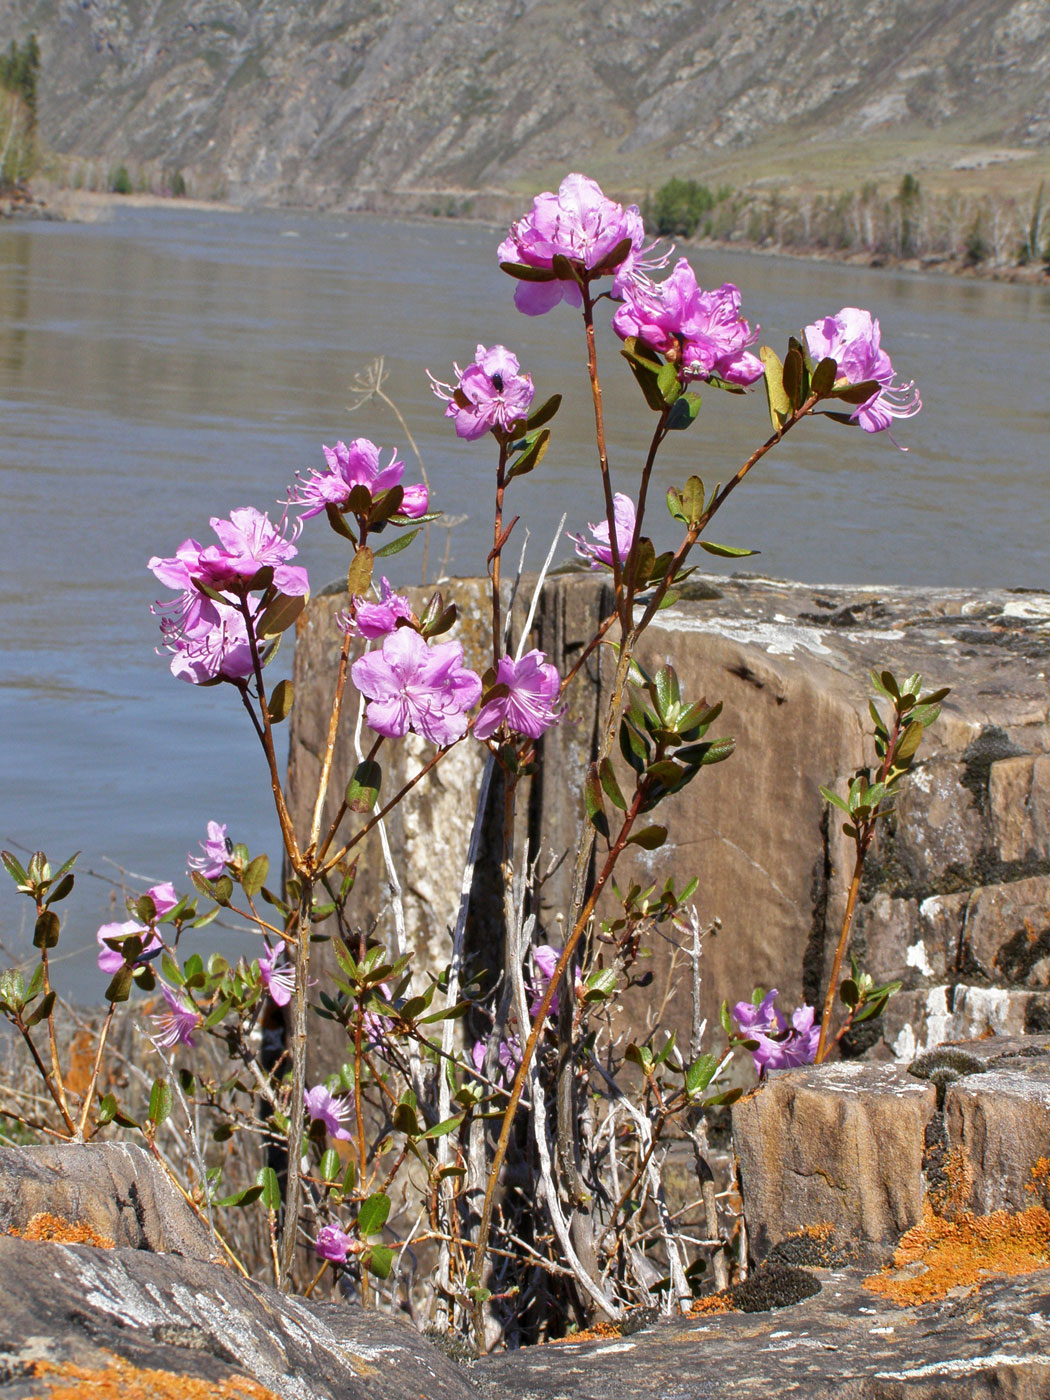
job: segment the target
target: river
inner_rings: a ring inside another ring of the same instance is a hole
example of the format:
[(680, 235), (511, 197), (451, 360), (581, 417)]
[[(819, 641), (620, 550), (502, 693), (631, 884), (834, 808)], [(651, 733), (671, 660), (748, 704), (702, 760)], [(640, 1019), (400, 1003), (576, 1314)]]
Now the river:
[[(276, 848), (268, 791), (246, 718), (227, 687), (199, 691), (170, 678), (148, 605), (162, 591), (144, 568), (150, 554), (169, 554), (186, 535), (209, 538), (208, 517), (248, 503), (272, 510), (294, 473), (320, 463), (320, 443), (361, 435), (400, 449), (417, 480), (405, 438), (389, 410), (375, 401), (351, 415), (351, 381), (375, 356), (385, 356), (388, 392), (401, 408), (424, 456), (438, 508), (464, 521), (430, 538), (431, 578), (449, 541), (449, 574), (483, 570), (494, 474), (490, 443), (459, 444), (429, 389), (425, 368), (441, 379), (471, 359), (475, 341), (508, 343), (533, 375), (539, 397), (566, 392), (550, 451), (539, 469), (510, 490), (531, 531), (534, 568), (564, 510), (573, 529), (601, 516), (579, 316), (566, 308), (534, 320), (514, 312), (511, 282), (495, 266), (496, 230), (451, 221), (395, 222), (376, 218), (123, 209), (97, 224), (16, 224), (0, 228), (0, 489), (5, 519), (0, 646), (0, 839), (64, 856), (81, 847), (84, 876), (71, 901), (62, 955), (72, 989), (94, 987), (89, 950), (100, 919), (121, 916), (120, 870), (185, 885), (185, 858), (214, 818), (255, 850)], [(823, 422), (805, 425), (764, 462), (719, 518), (716, 539), (762, 550), (743, 567), (800, 580), (1047, 587), (1050, 290), (704, 251), (692, 258), (703, 286), (737, 281), (746, 313), (775, 347), (806, 322), (848, 303), (872, 308), (901, 377), (919, 381), (925, 409), (896, 433), (906, 455), (887, 439)], [(726, 478), (769, 428), (761, 391), (743, 401), (709, 390), (697, 426), (669, 440), (657, 471), (663, 487), (697, 471), (709, 481)], [(616, 484), (629, 489), (650, 420), (609, 332), (600, 337)], [(315, 590), (344, 568), (336, 538), (317, 520), (300, 541)], [(0, 892), (0, 941), (17, 952), (31, 929), (28, 906), (6, 884)], [(388, 562), (392, 581), (419, 581), (419, 544)], [(657, 543), (672, 539), (663, 509), (657, 512)]]

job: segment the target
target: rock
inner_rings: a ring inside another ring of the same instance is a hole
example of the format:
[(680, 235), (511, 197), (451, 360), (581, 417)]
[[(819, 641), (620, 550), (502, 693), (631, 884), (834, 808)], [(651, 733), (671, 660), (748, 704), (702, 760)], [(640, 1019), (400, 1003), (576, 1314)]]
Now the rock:
[(220, 1266), (193, 1259), (124, 1248), (97, 1249), (0, 1237), (0, 1270), (5, 1282), (5, 1304), (0, 1320), (0, 1336), (5, 1398), (40, 1397), (42, 1377), (79, 1381), (78, 1395), (135, 1395), (144, 1370), (153, 1384), (150, 1395), (248, 1400), (402, 1400), (470, 1400), (475, 1390), (458, 1370), (408, 1324), (350, 1305), (322, 1305), (282, 1295)]
[[(738, 737), (733, 758), (704, 772), (658, 814), (670, 829), (667, 844), (654, 854), (634, 848), (619, 879), (700, 875), (697, 909), (705, 924), (719, 917), (722, 931), (704, 942), (700, 1012), (714, 1025), (721, 1000), (748, 996), (754, 984), (780, 988), (784, 1004), (822, 1001), (852, 865), (851, 848), (818, 793), (821, 783), (842, 789), (857, 766), (871, 758), (864, 743), (870, 668), (886, 666), (954, 687), (941, 719), (928, 735), (895, 817), (886, 824), (869, 860), (855, 924), (854, 951), (879, 977), (903, 979), (905, 991), (870, 1029), (873, 1056), (909, 1058), (943, 1038), (1050, 1026), (1050, 944), (1050, 865), (1041, 797), (1050, 767), (1050, 731), (1043, 669), (1050, 647), (1043, 610), (1022, 616), (1011, 593), (809, 586), (763, 579), (693, 576), (681, 601), (658, 615), (638, 654), (651, 670), (673, 657), (687, 695), (725, 701), (717, 732)], [(432, 970), (447, 960), (481, 757), (474, 745), (443, 759), (429, 794), (389, 819), (403, 888), (408, 939)], [(584, 816), (576, 778), (589, 758), (611, 680), (611, 657), (592, 659), (572, 689), (566, 720), (543, 738), (538, 776), (519, 794), (517, 824), (534, 852), (573, 852)], [(293, 817), (303, 828), (321, 747), (339, 635), (332, 621), (347, 599), (336, 594), (313, 599), (298, 628), (289, 778)], [(564, 672), (609, 606), (608, 581), (578, 572), (548, 579), (531, 638)], [(499, 919), (498, 818), (488, 822), (475, 887), (470, 941), (480, 963), (491, 967)], [(686, 1036), (693, 1017), (687, 979), (673, 971), (669, 948), (658, 942), (652, 963), (653, 985), (626, 998), (622, 1015), (638, 1024), (668, 992), (667, 1024)], [(391, 939), (390, 892), (377, 842), (362, 847), (353, 919)], [(486, 667), (485, 581), (462, 580), (445, 589), (461, 604), (458, 631), (469, 660)], [(571, 859), (543, 887), (538, 911), (543, 939), (560, 943), (571, 875)], [(386, 791), (418, 764), (417, 751), (407, 744), (387, 757)], [(347, 725), (336, 747), (334, 793), (340, 796), (354, 764)], [(413, 592), (417, 611), (428, 593)]]
[(1050, 1323), (1050, 1289), (1045, 1273), (984, 1285), (977, 1296), (902, 1309), (865, 1289), (859, 1271), (814, 1272), (822, 1290), (793, 1307), (764, 1313), (713, 1315), (657, 1323), (629, 1336), (547, 1346), (485, 1358), (471, 1370), (486, 1400), (714, 1400), (753, 1400), (760, 1396), (797, 1396), (801, 1400), (1044, 1400), (1050, 1392), (1050, 1353), (1045, 1336)]
[(947, 1087), (944, 1107), (948, 1145), (961, 1149), (972, 1181), (965, 1203), (975, 1212), (986, 1213), (1002, 1208), (1021, 1212), (1038, 1201), (1050, 1166), (1050, 1055), (1036, 1058), (1003, 1058), (979, 1076), (965, 1076)]
[(832, 1238), (841, 1243), (862, 1242), (873, 1247), (872, 1253), (889, 1251), (904, 1231), (920, 1221), (924, 1190), (923, 1163), (925, 1129), (937, 1110), (936, 1088), (910, 1077), (902, 1067), (854, 1062), (776, 1073), (762, 1086), (733, 1105), (733, 1128), (752, 1252), (758, 1261), (766, 1258), (776, 1244), (808, 1227), (831, 1228)]
[(16, 1148), (0, 1147), (0, 1234), (24, 1233), (35, 1216), (48, 1215), (86, 1229), (117, 1248), (174, 1253), (201, 1260), (215, 1260), (221, 1254), (209, 1232), (147, 1152), (133, 1145), (115, 1141), (82, 1146), (69, 1143)]

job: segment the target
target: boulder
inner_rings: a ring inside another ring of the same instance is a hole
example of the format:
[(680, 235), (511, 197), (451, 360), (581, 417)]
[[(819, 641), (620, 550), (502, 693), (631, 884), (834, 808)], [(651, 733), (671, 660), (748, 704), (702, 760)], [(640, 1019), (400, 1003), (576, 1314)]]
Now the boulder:
[(120, 1248), (178, 1254), (205, 1261), (217, 1260), (221, 1254), (207, 1227), (181, 1197), (153, 1158), (143, 1148), (120, 1142), (103, 1142), (85, 1146), (58, 1142), (39, 1146), (14, 1148), (0, 1147), (0, 1234), (25, 1234), (35, 1219), (39, 1228), (46, 1216), (82, 1228), (86, 1237)]
[(791, 1308), (656, 1322), (628, 1335), (546, 1346), (484, 1358), (471, 1369), (485, 1400), (728, 1400), (752, 1400), (759, 1396), (798, 1396), (802, 1400), (1044, 1400), (1050, 1392), (1050, 1351), (1045, 1338), (1050, 1322), (1050, 1284), (1045, 1273), (984, 1285), (976, 1297), (902, 1309), (864, 1288), (859, 1272), (814, 1270), (821, 1291)]
[(0, 1349), (4, 1398), (42, 1397), (42, 1382), (70, 1386), (62, 1395), (145, 1395), (197, 1400), (416, 1400), (470, 1400), (476, 1392), (455, 1366), (409, 1325), (377, 1312), (352, 1306), (314, 1304), (243, 1279), (229, 1269), (197, 1259), (126, 1248), (104, 1249), (0, 1237), (0, 1270), (4, 1279), (5, 1303), (0, 1319)]
[(831, 1227), (838, 1241), (865, 1244), (888, 1253), (906, 1230), (920, 1221), (924, 1191), (923, 1164), (925, 1132), (938, 1107), (935, 1086), (909, 1076), (902, 1066), (853, 1062), (775, 1073), (768, 1082), (733, 1105), (733, 1129), (752, 1253), (764, 1260), (778, 1242), (808, 1227)]
[[(1050, 777), (1050, 739), (1045, 678), (1050, 642), (1046, 611), (1009, 592), (801, 585), (760, 578), (695, 576), (675, 606), (657, 615), (638, 657), (650, 670), (673, 659), (687, 695), (725, 702), (717, 730), (739, 740), (732, 760), (705, 771), (659, 814), (670, 830), (667, 844), (657, 852), (636, 851), (622, 869), (646, 880), (700, 875), (697, 909), (704, 924), (720, 918), (722, 931), (705, 942), (700, 1010), (713, 1025), (720, 1002), (747, 996), (756, 984), (779, 987), (787, 1004), (820, 999), (839, 929), (852, 857), (838, 820), (830, 820), (818, 786), (843, 784), (871, 754), (864, 738), (871, 667), (922, 673), (929, 685), (950, 684), (953, 691), (869, 863), (855, 925), (855, 950), (879, 977), (902, 979), (908, 997), (852, 1047), (908, 1059), (947, 1035), (980, 1033), (979, 996), (967, 1006), (969, 992), (994, 994), (984, 1009), (991, 1029), (1050, 1025), (1050, 963), (1045, 911), (1050, 905), (1050, 855), (1045, 791)], [(469, 743), (444, 758), (430, 781), (388, 820), (410, 944), (433, 970), (447, 962), (482, 755)], [(612, 676), (612, 658), (603, 647), (572, 686), (566, 719), (543, 738), (537, 775), (518, 795), (517, 829), (543, 857), (575, 851), (583, 818), (578, 777), (591, 755)], [(298, 626), (289, 768), (290, 805), (299, 829), (305, 828), (324, 739), (345, 593), (314, 598)], [(565, 672), (610, 606), (609, 580), (583, 572), (548, 579), (529, 640)], [(471, 944), (482, 964), (492, 966), (499, 919), (499, 793), (495, 793), (475, 879)], [(656, 942), (653, 986), (624, 1007), (635, 1025), (667, 995), (667, 1022), (686, 1036), (693, 1017), (688, 987), (665, 942)], [(389, 940), (395, 936), (390, 883), (377, 839), (362, 846), (353, 919)], [(459, 580), (444, 589), (460, 606), (456, 635), (476, 669), (488, 667), (487, 580)], [(560, 942), (571, 874), (570, 858), (544, 884), (539, 911), (543, 939)], [(385, 794), (417, 767), (426, 747), (413, 740), (384, 748)], [(350, 721), (337, 739), (330, 817), (355, 763)], [(515, 608), (520, 627), (530, 588), (526, 579)], [(409, 590), (419, 612), (430, 590)], [(336, 1042), (324, 1042), (328, 1060), (341, 1054)]]

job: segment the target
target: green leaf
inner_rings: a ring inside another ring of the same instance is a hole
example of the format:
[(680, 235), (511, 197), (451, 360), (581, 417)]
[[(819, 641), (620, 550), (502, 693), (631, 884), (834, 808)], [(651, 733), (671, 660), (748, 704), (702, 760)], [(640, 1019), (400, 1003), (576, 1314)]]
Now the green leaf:
[(666, 501), (669, 512), (673, 519), (685, 525), (689, 525), (689, 518), (684, 508), (682, 493), (672, 486), (666, 493)]
[(555, 273), (549, 269), (511, 262), (500, 262), (499, 267), (507, 274), (519, 280), (537, 282), (546, 282), (556, 280)]
[(35, 947), (39, 949), (50, 949), (58, 944), (60, 933), (60, 922), (56, 914), (49, 910), (45, 910), (38, 917), (35, 923), (33, 942)]
[(920, 703), (913, 708), (910, 714), (910, 718), (925, 728), (933, 724), (941, 713), (941, 706), (937, 704), (924, 704)]
[(793, 408), (799, 408), (805, 399), (805, 367), (802, 354), (793, 346), (785, 358), (783, 365), (783, 386), (786, 397)]
[(676, 751), (676, 759), (694, 765), (708, 766), (724, 761), (730, 757), (735, 749), (735, 738), (725, 737), (708, 742), (682, 747)]
[(349, 810), (359, 813), (370, 813), (376, 806), (381, 788), (382, 776), (381, 766), (375, 761), (366, 759), (358, 765), (346, 789), (345, 800)]
[(610, 833), (609, 825), (602, 799), (602, 785), (596, 766), (593, 762), (589, 768), (584, 788), (585, 805), (588, 818), (597, 831), (607, 839)]
[(359, 1236), (363, 1240), (381, 1230), (389, 1215), (391, 1204), (389, 1197), (382, 1192), (377, 1192), (367, 1198), (360, 1206), (356, 1223)]
[(583, 279), (578, 266), (575, 261), (564, 255), (557, 253), (553, 255), (551, 264), (556, 280), (573, 281), (579, 286), (583, 287)]
[(158, 1127), (171, 1115), (174, 1099), (172, 1087), (166, 1078), (158, 1078), (153, 1084), (149, 1099), (148, 1120), (154, 1127)]
[(347, 581), (347, 589), (350, 596), (367, 598), (372, 577), (375, 555), (369, 546), (363, 545), (358, 547), (348, 570)]
[(784, 366), (771, 347), (762, 346), (758, 354), (765, 368), (765, 385), (770, 419), (774, 432), (780, 432), (786, 422), (791, 415), (792, 406), (784, 385)]
[(533, 410), (528, 417), (525, 428), (530, 432), (551, 420), (559, 410), (562, 400), (562, 394), (554, 394), (549, 398), (538, 408)]
[(825, 357), (813, 369), (811, 380), (811, 392), (822, 398), (828, 397), (832, 392), (838, 371), (837, 362), (831, 357)]
[(867, 380), (854, 385), (847, 384), (833, 389), (831, 397), (855, 405), (865, 403), (881, 390), (881, 386), (877, 380)]
[(267, 710), (271, 724), (281, 723), (287, 718), (291, 711), (294, 699), (294, 688), (291, 679), (284, 678), (275, 685), (268, 699)]
[(860, 1000), (860, 992), (857, 983), (851, 977), (843, 981), (839, 988), (839, 997), (846, 1006), (850, 1008), (855, 1008)]
[(223, 875), (214, 882), (214, 890), (212, 896), (217, 904), (224, 906), (228, 905), (233, 893), (233, 882), (229, 875)]
[(657, 384), (664, 406), (671, 407), (682, 394), (682, 386), (679, 380), (676, 366), (671, 363), (664, 363), (657, 374)]
[(128, 966), (124, 966), (115, 974), (108, 985), (104, 994), (106, 1002), (123, 1002), (128, 1000), (133, 982), (133, 969)]
[(342, 1170), (342, 1162), (337, 1152), (329, 1147), (322, 1156), (319, 1167), (320, 1177), (327, 1182), (335, 1180)]
[(374, 555), (376, 559), (388, 557), (407, 549), (419, 532), (420, 526), (416, 528), (402, 533), (376, 551)]
[(252, 860), (243, 872), (241, 878), (241, 885), (246, 895), (253, 897), (262, 889), (269, 872), (269, 860), (267, 854), (261, 854)]
[(637, 845), (646, 850), (656, 850), (665, 843), (667, 836), (667, 828), (661, 825), (653, 824), (634, 833), (628, 838), (627, 844)]
[(718, 557), (733, 558), (740, 558), (750, 556), (760, 552), (749, 548), (741, 548), (717, 544), (702, 538), (698, 543), (707, 552)]
[(96, 1121), (99, 1126), (104, 1126), (110, 1122), (116, 1117), (118, 1110), (117, 1099), (110, 1093), (101, 1098), (96, 1115)]
[(659, 386), (658, 377), (662, 367), (660, 362), (643, 355), (638, 352), (634, 338), (630, 338), (621, 353), (627, 361), (633, 374), (642, 390), (649, 408), (662, 413), (665, 408), (665, 402)]
[(386, 521), (397, 515), (403, 502), (404, 490), (399, 484), (379, 492), (374, 498), (368, 517), (368, 525), (373, 528), (381, 528)]
[(924, 730), (924, 725), (920, 722), (911, 722), (906, 727), (898, 740), (893, 756), (893, 763), (899, 765), (909, 762), (914, 756), (920, 744)]
[(330, 526), (338, 534), (351, 542), (356, 546), (357, 540), (356, 536), (340, 510), (334, 503), (327, 503), (325, 509)]
[(218, 1207), (245, 1207), (253, 1203), (263, 1194), (263, 1188), (258, 1184), (253, 1184), (222, 1198), (214, 1200), (213, 1204)]
[(719, 1057), (711, 1054), (706, 1054), (700, 1056), (687, 1067), (685, 1075), (685, 1087), (687, 1095), (691, 1098), (695, 1097), (706, 1089), (714, 1075), (720, 1062)]
[(292, 596), (279, 594), (256, 621), (256, 636), (261, 639), (281, 634), (295, 623), (305, 607), (307, 599), (305, 595)]
[(599, 774), (602, 787), (606, 795), (616, 808), (626, 811), (627, 804), (618, 783), (610, 760), (606, 757), (599, 766)]
[(377, 1277), (384, 1280), (390, 1275), (395, 1251), (386, 1246), (377, 1244), (372, 1246), (361, 1254), (361, 1262), (368, 1271)]
[(26, 1023), (27, 1028), (33, 1027), (51, 1015), (57, 996), (57, 992), (53, 990), (48, 992), (27, 1018)]
[(826, 801), (835, 806), (844, 812), (849, 815), (850, 810), (847, 802), (835, 793), (831, 789), (821, 786), (819, 790)]
[(705, 504), (705, 487), (702, 479), (692, 474), (688, 479), (682, 492), (682, 503), (688, 523), (692, 524), (698, 521), (703, 517)]
[(551, 435), (549, 429), (544, 428), (539, 430), (537, 434), (526, 439), (527, 445), (523, 452), (511, 463), (506, 480), (510, 480), (528, 473), (541, 461), (547, 450)]
[(654, 677), (655, 703), (661, 720), (666, 720), (672, 706), (677, 705), (680, 701), (680, 688), (676, 672), (671, 664), (666, 664), (657, 671)]
[(647, 1075), (651, 1073), (653, 1068), (653, 1052), (647, 1045), (639, 1045), (633, 1042), (626, 1047), (625, 1057), (627, 1061), (636, 1065)]
[(48, 907), (66, 898), (73, 889), (75, 877), (71, 874), (67, 874), (50, 888), (46, 901)]
[(454, 1131), (463, 1122), (463, 1115), (459, 1115), (438, 1123), (426, 1131), (423, 1135), (423, 1139), (435, 1139), (446, 1135)]
[(19, 887), (28, 886), (29, 880), (28, 875), (13, 853), (5, 850), (0, 853), (0, 859), (11, 877)]
[(683, 394), (675, 400), (666, 424), (667, 429), (679, 431), (684, 430), (691, 426), (697, 417), (702, 403), (701, 396), (696, 393), (690, 392)]
[(609, 251), (601, 261), (593, 270), (594, 275), (603, 275), (616, 269), (624, 262), (632, 250), (633, 244), (630, 237), (624, 237), (614, 248)]
[(262, 1204), (267, 1211), (276, 1213), (281, 1208), (281, 1197), (280, 1186), (276, 1171), (271, 1167), (264, 1167), (256, 1174), (255, 1181), (257, 1185), (261, 1187)]

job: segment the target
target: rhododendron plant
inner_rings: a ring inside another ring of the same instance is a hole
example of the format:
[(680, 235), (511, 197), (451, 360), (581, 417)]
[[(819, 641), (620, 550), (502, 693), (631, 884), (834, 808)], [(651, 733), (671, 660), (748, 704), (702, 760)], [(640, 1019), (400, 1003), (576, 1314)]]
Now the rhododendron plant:
[[(739, 1094), (724, 1078), (731, 1057), (745, 1044), (760, 1074), (825, 1058), (859, 1022), (879, 1014), (897, 984), (878, 985), (858, 966), (838, 982), (867, 848), (944, 695), (880, 671), (877, 685), (893, 712), (875, 722), (876, 763), (826, 800), (843, 811), (858, 854), (819, 1028), (811, 1005), (779, 1012), (774, 991), (722, 1011), (723, 1045), (711, 1052), (700, 1003), (702, 904), (714, 897), (697, 875), (657, 869), (670, 827), (652, 814), (733, 752), (734, 740), (714, 729), (723, 706), (687, 689), (674, 664), (639, 646), (657, 611), (675, 602), (700, 550), (734, 559), (752, 551), (710, 539), (714, 516), (787, 435), (830, 419), (874, 432), (920, 408), (913, 385), (898, 386), (874, 317), (854, 307), (810, 325), (779, 354), (757, 340), (732, 282), (704, 292), (684, 258), (661, 282), (649, 276), (670, 257), (648, 243), (639, 209), (617, 203), (583, 174), (570, 174), (514, 224), (498, 250), (521, 310), (535, 316), (562, 302), (577, 309), (595, 454), (567, 453), (587, 530), (568, 535), (578, 559), (609, 574), (583, 593), (602, 600), (589, 630), (539, 607), (565, 519), (535, 580), (524, 525), (532, 474), (542, 472), (562, 394), (534, 403), (533, 381), (506, 346), (478, 344), (474, 362), (433, 388), (470, 455), (471, 512), (480, 508), (485, 450), (491, 454), (481, 606), (462, 618), (448, 591), (400, 591), (394, 558), (433, 517), (428, 485), (404, 485), (405, 463), (364, 436), (338, 442), (286, 492), (294, 524), (247, 505), (211, 522), (218, 544), (189, 539), (148, 566), (173, 597), (154, 605), (172, 672), (242, 707), (261, 752), (281, 836), (279, 860), (251, 853), (214, 820), (189, 863), (191, 895), (157, 883), (97, 932), (99, 966), (111, 979), (92, 1072), (64, 1078), (48, 962), (73, 869), (3, 852), (3, 863), (31, 904), (38, 969), (0, 972), (0, 1010), (39, 1070), (55, 1133), (83, 1141), (105, 1126), (142, 1134), (203, 1220), (258, 1201), (251, 1268), (284, 1288), (318, 1286), (332, 1263), (367, 1305), (378, 1289), (393, 1309), (408, 1299), (407, 1260), (423, 1241), (437, 1259), (414, 1284), (440, 1332), (470, 1325), (481, 1347), (499, 1330), (520, 1338), (591, 1314), (617, 1318), (660, 1297), (686, 1312), (703, 1264), (717, 1288), (728, 1284), (735, 1231), (706, 1169), (704, 1114)], [(710, 488), (689, 465), (712, 455), (680, 439), (699, 419), (698, 380), (738, 392), (762, 378), (770, 417), (754, 450)], [(156, 989), (150, 1038), (162, 1065), (142, 1112), (125, 1111), (103, 1053), (118, 1003)], [(603, 331), (611, 321), (648, 418), (647, 445), (635, 468), (605, 422), (626, 397), (603, 387)], [(346, 594), (303, 615), (310, 582), (296, 558), (302, 529), (334, 537)], [(661, 1171), (671, 1133), (691, 1139), (700, 1160), (703, 1216), (668, 1210)], [(274, 680), (270, 664), (283, 638), (309, 636), (310, 708), (296, 710), (303, 666)], [(657, 939), (672, 948), (666, 995), (624, 1000), (653, 981), (645, 963)], [(533, 780), (580, 825), (536, 831)], [(668, 1029), (675, 975), (691, 964), (692, 1017)], [(279, 726), (293, 718), (300, 761), (291, 790), (284, 773)], [(420, 453), (376, 372), (365, 397), (394, 410), (424, 474)], [(322, 1266), (311, 1282), (302, 1275), (302, 1241), (313, 1240)], [(433, 776), (441, 798), (428, 814), (410, 810)], [(243, 1237), (215, 1233), (237, 1266)], [(708, 853), (689, 841), (673, 852), (677, 863)], [(216, 951), (199, 951), (204, 929), (215, 921)], [(470, 825), (461, 864), (456, 823)], [(836, 995), (848, 1010), (832, 1027)]]

